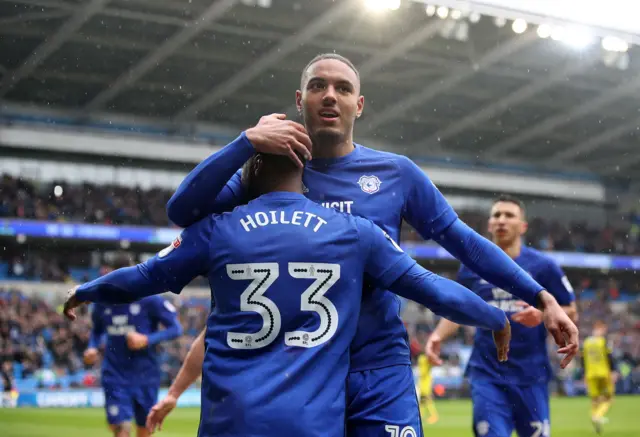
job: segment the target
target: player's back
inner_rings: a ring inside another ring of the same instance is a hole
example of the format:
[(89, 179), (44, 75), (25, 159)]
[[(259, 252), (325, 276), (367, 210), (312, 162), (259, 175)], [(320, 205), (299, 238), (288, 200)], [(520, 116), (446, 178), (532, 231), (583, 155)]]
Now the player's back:
[(583, 342), (583, 356), (585, 368), (585, 376), (587, 379), (594, 378), (605, 378), (609, 376), (611, 372), (608, 356), (609, 354), (606, 338), (602, 336), (590, 336)]
[(206, 339), (206, 354), (203, 369), (202, 410), (200, 436), (262, 436), (269, 435), (342, 436), (344, 431), (345, 384), (349, 363), (349, 346), (356, 330), (360, 304), (364, 264), (355, 218), (322, 207), (296, 193), (270, 193), (228, 213), (215, 217), (211, 237), (212, 264), (208, 274), (216, 304), (209, 318)]
[(163, 305), (164, 299), (159, 296), (151, 296), (130, 304), (112, 305), (94, 305), (92, 317), (94, 324), (101, 324), (106, 334), (105, 354), (102, 369), (102, 379), (104, 383), (123, 385), (135, 385), (160, 384), (160, 370), (155, 348), (151, 347), (133, 351), (127, 345), (127, 333), (132, 332), (148, 335), (158, 330), (159, 321), (154, 315), (154, 305)]

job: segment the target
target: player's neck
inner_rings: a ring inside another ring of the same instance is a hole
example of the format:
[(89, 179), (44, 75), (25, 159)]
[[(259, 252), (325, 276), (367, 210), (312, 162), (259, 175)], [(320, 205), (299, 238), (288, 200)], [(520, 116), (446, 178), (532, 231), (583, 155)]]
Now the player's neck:
[(265, 194), (271, 192), (289, 192), (303, 194), (302, 185), (302, 181), (301, 177), (296, 177), (294, 178), (279, 178), (279, 180), (274, 180), (265, 191)]
[(342, 141), (330, 141), (319, 139), (315, 139), (313, 143), (313, 158), (325, 159), (330, 158), (340, 158), (349, 154), (355, 149), (351, 135)]
[(496, 243), (510, 258), (514, 259), (520, 256), (522, 248), (522, 244), (520, 239), (516, 239), (514, 242), (504, 245), (500, 244), (496, 242)]

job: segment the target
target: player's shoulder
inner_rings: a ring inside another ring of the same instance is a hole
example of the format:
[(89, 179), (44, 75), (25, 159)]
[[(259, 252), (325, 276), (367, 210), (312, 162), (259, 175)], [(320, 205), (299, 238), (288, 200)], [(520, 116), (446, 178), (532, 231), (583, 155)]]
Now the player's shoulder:
[(405, 156), (390, 152), (373, 149), (359, 144), (360, 150), (359, 159), (365, 161), (372, 160), (378, 162), (383, 161), (387, 161), (391, 164), (401, 169), (402, 169), (415, 164), (412, 160)]
[(527, 246), (523, 246), (521, 252), (521, 257), (529, 264), (533, 267), (546, 268), (551, 267), (549, 266), (557, 267), (558, 263), (554, 259), (548, 255), (534, 248)]

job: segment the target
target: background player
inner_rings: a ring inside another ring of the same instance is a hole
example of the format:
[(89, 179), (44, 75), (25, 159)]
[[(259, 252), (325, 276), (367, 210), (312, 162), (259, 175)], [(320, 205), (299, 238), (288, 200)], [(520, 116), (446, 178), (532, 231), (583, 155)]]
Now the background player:
[[(174, 305), (159, 296), (151, 296), (129, 305), (111, 305), (95, 304), (92, 313), (93, 325), (88, 349), (84, 353), (85, 364), (94, 364), (98, 357), (98, 349), (106, 333), (106, 341), (101, 380), (105, 396), (105, 406), (108, 422), (115, 437), (126, 437), (130, 435), (130, 420), (135, 417), (137, 437), (144, 437), (149, 434), (145, 426), (148, 413), (157, 400), (160, 383), (160, 367), (154, 346), (162, 342), (179, 337), (183, 332)], [(120, 261), (120, 265), (129, 265), (129, 262)], [(165, 329), (157, 330), (160, 323)]]
[(345, 384), (349, 363), (349, 347), (356, 330), (365, 273), (377, 283), (430, 307), (435, 312), (462, 322), (497, 331), (496, 338), (501, 361), (506, 361), (510, 329), (504, 312), (487, 304), (464, 287), (426, 271), (400, 249), (393, 240), (372, 222), (322, 207), (302, 196), (302, 170), (283, 156), (260, 156), (252, 164), (263, 195), (230, 213), (208, 217), (187, 228), (175, 242), (145, 264), (117, 271), (79, 287), (65, 303), (65, 313), (73, 319), (72, 309), (81, 301), (124, 302), (167, 290), (178, 292), (198, 275), (208, 275), (216, 304), (208, 320), (203, 378), (200, 436), (294, 435), (340, 437), (344, 436)]
[[(549, 436), (549, 401), (548, 386), (552, 373), (546, 346), (547, 332), (542, 323), (540, 311), (517, 300), (509, 293), (487, 282), (463, 265), (458, 273), (458, 281), (471, 289), (489, 303), (503, 309), (514, 323), (509, 363), (499, 363), (491, 356), (493, 347), (481, 330), (476, 333), (474, 348), (468, 364), (467, 373), (471, 382), (474, 430), (477, 436), (510, 437), (514, 428), (520, 437)], [(565, 275), (555, 262), (541, 253), (522, 245), (522, 238), (527, 228), (524, 205), (516, 197), (502, 196), (493, 204), (489, 221), (489, 231), (495, 243), (534, 278), (553, 294), (569, 315), (575, 319), (576, 313), (573, 291)], [(439, 356), (441, 343), (456, 332), (459, 326), (453, 322), (442, 319), (429, 339), (426, 348), (427, 355), (437, 365), (442, 364)]]
[(419, 387), (421, 408), (423, 415), (428, 414), (427, 419), (427, 423), (431, 424), (435, 424), (439, 419), (433, 398), (432, 376), (431, 369), (432, 365), (425, 354), (421, 353), (418, 357)]
[[(263, 116), (257, 126), (244, 132), (234, 141), (199, 164), (184, 180), (168, 203), (168, 216), (179, 226), (188, 226), (208, 213), (226, 211), (247, 201), (238, 170), (256, 151), (289, 156), (300, 165), (293, 151), (299, 151), (305, 157), (312, 142), (313, 157), (303, 174), (307, 197), (325, 206), (371, 219), (395, 240), (399, 240), (401, 223), (404, 218), (426, 239), (433, 239), (485, 279), (519, 296), (530, 304), (544, 307), (545, 322), (559, 345), (565, 346), (564, 334), (570, 334), (572, 339), (563, 351), (566, 355), (563, 366), (577, 353), (577, 329), (558, 305), (555, 299), (499, 249), (463, 223), (423, 171), (406, 157), (370, 149), (353, 142), (353, 126), (364, 110), (364, 98), (360, 93), (360, 77), (352, 62), (338, 55), (326, 54), (314, 58), (303, 71), (300, 90), (296, 91), (296, 104), (306, 126), (286, 120), (284, 115)], [(388, 425), (421, 433), (420, 413), (411, 366), (406, 331), (399, 316), (398, 298), (383, 290), (365, 291), (357, 334), (351, 348), (351, 372), (349, 376), (348, 415), (348, 433), (352, 436), (389, 436)]]
[(593, 328), (592, 335), (585, 339), (583, 346), (583, 351), (582, 355), (585, 385), (587, 389), (587, 393), (590, 398), (592, 403), (591, 410), (591, 418), (595, 429), (598, 433), (602, 433), (602, 426), (607, 420), (605, 416), (610, 408), (613, 396), (615, 393), (615, 368), (611, 350), (608, 345), (606, 337), (608, 327), (603, 321), (595, 321)]

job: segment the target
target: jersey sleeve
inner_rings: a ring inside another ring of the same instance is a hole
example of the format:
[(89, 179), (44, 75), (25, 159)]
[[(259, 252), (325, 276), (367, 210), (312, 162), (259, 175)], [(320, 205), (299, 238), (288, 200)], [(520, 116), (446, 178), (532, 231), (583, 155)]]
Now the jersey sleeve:
[(406, 157), (400, 157), (396, 160), (401, 172), (403, 190), (405, 194), (404, 217), (409, 224), (414, 227), (423, 238), (430, 239), (441, 232), (449, 226), (457, 219), (457, 215), (445, 198), (421, 168)]
[(385, 232), (371, 221), (354, 216), (357, 224), (363, 250), (366, 255), (365, 267), (365, 271), (374, 281), (376, 285), (382, 288), (387, 288), (392, 284), (416, 263), (410, 256), (403, 252), (396, 242)]
[(95, 302), (105, 304), (118, 304), (129, 303), (150, 296), (168, 291), (180, 293), (183, 288), (196, 277), (207, 273), (210, 257), (210, 241), (214, 221), (213, 217), (208, 217), (185, 229), (172, 244), (144, 263), (131, 267), (122, 268), (80, 286), (76, 289), (75, 296), (81, 302)]
[[(220, 150), (207, 158), (195, 167), (185, 178), (167, 203), (167, 213), (170, 220), (179, 226), (186, 227), (211, 214), (229, 211), (242, 202), (242, 192), (238, 170), (256, 151), (244, 133)], [(228, 184), (231, 178), (235, 178), (233, 182)]]
[(154, 296), (151, 306), (152, 315), (155, 321), (163, 325), (164, 329), (151, 333), (148, 337), (148, 345), (150, 346), (179, 337), (182, 333), (182, 327), (179, 321), (177, 311), (174, 305), (167, 300), (158, 296)]
[(215, 221), (215, 217), (208, 217), (181, 231), (180, 235), (167, 247), (141, 265), (150, 280), (162, 286), (163, 290), (178, 293), (196, 277), (207, 274), (211, 257), (210, 249), (211, 243), (211, 238)]
[(469, 270), (465, 266), (461, 264), (456, 276), (456, 282), (468, 288), (471, 288), (472, 278)]
[(541, 274), (539, 281), (541, 285), (547, 289), (556, 299), (561, 306), (569, 306), (575, 299), (574, 291), (566, 275), (557, 263), (552, 260), (548, 260), (548, 262)]

